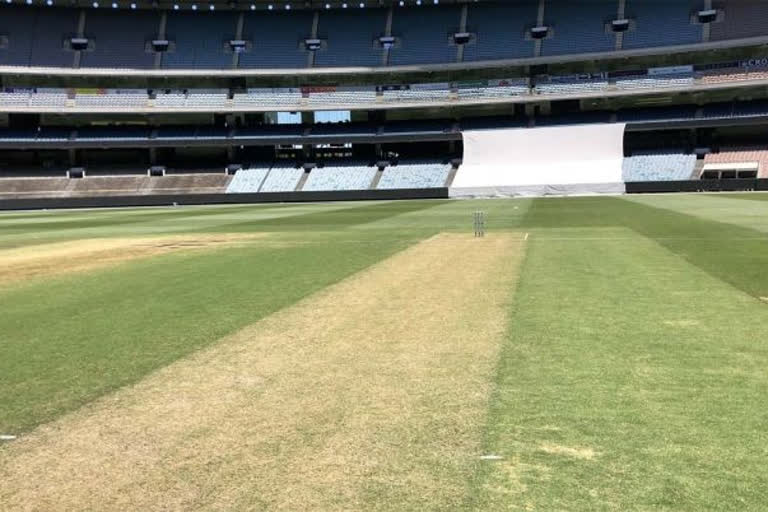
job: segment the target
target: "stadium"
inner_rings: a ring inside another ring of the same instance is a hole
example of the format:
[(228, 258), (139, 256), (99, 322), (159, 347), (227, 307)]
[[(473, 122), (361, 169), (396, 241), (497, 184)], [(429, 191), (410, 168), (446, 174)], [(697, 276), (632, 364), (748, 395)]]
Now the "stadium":
[(0, 510), (420, 510), (766, 510), (768, 397), (768, 1), (761, 0), (3, 0), (0, 4)]

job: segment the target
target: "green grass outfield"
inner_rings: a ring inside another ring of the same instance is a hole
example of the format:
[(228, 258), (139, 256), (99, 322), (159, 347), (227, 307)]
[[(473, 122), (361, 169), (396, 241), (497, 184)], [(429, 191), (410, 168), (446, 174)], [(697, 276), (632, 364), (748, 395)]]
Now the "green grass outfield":
[[(266, 233), (264, 242), (155, 255), (83, 272), (34, 277), (0, 287), (0, 434), (23, 435), (116, 390), (135, 383), (156, 370), (440, 232), (471, 232), (472, 211), (487, 211), (489, 233), (507, 231), (528, 234), (522, 270), (513, 297), (481, 437), (483, 452), (499, 459), (480, 461), (466, 487), (464, 505), (467, 510), (766, 510), (768, 490), (768, 194), (705, 194), (602, 198), (381, 202), (0, 213), (0, 252), (79, 239), (147, 237), (175, 234)], [(387, 509), (374, 494), (363, 509)], [(432, 508), (428, 500), (415, 510)]]

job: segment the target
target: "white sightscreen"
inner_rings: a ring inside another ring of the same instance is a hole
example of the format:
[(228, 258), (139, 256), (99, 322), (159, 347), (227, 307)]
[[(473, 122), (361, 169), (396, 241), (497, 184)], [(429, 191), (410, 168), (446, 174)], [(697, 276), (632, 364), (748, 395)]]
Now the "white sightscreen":
[(599, 184), (622, 184), (623, 139), (625, 124), (614, 124), (585, 125), (521, 129), (470, 130), (463, 132), (464, 148), (463, 164), (459, 169), (452, 184), (452, 188), (489, 188), (522, 187), (542, 185), (549, 186)]

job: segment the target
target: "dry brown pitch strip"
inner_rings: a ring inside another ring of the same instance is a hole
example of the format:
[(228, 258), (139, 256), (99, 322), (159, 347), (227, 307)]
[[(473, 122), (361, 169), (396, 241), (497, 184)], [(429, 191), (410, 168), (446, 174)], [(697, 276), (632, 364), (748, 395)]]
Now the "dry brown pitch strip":
[(467, 479), (475, 469), (492, 376), (524, 247), (521, 234), (493, 234), (479, 240), (463, 235), (440, 235), (429, 239), (226, 338), (214, 346), (160, 370), (134, 386), (114, 393), (0, 448), (0, 502), (5, 510), (176, 510), (180, 509), (265, 510), (456, 509), (467, 493)]

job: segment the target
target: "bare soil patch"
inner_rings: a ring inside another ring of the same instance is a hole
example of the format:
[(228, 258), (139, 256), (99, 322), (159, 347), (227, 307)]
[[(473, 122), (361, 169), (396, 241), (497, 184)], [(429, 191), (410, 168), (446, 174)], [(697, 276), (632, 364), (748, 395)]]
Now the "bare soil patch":
[(585, 460), (591, 460), (595, 458), (595, 452), (592, 448), (586, 447), (572, 447), (560, 445), (552, 443), (545, 443), (539, 446), (541, 451), (549, 454), (565, 456)]
[(220, 246), (237, 244), (265, 236), (265, 234), (189, 234), (158, 237), (85, 239), (0, 250), (0, 286), (39, 276), (59, 275), (74, 272), (85, 271), (116, 264), (135, 259), (153, 256), (175, 251), (212, 248)]
[(250, 510), (355, 510), (456, 509), (463, 504), (468, 478), (476, 468), (489, 391), (524, 245), (519, 234), (495, 234), (480, 240), (461, 235), (442, 235), (426, 240), (358, 274), (246, 328), (211, 347), (155, 373), (131, 388), (120, 390), (0, 449), (0, 502), (9, 510), (175, 510), (183, 509)]

